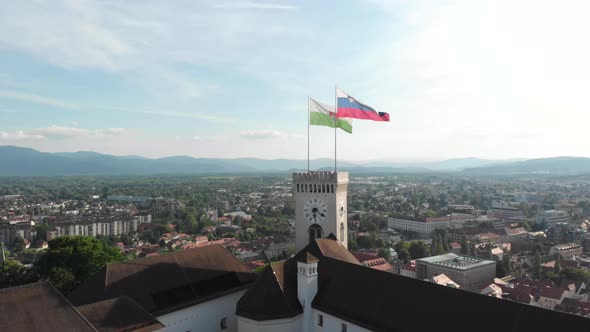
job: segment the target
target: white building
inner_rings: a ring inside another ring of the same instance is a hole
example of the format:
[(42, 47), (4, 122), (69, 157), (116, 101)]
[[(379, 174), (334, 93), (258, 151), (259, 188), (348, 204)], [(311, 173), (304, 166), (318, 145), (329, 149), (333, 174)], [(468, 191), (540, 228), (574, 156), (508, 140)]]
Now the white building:
[(388, 227), (400, 231), (404, 232), (405, 231), (418, 233), (422, 236), (427, 237), (431, 236), (435, 229), (445, 229), (449, 228), (451, 222), (449, 217), (437, 218), (411, 218), (407, 217), (405, 218), (388, 218)]
[(165, 326), (161, 331), (238, 331), (237, 318), (235, 314), (236, 304), (248, 288), (255, 281), (256, 276), (248, 267), (220, 245), (212, 245), (199, 248), (107, 265), (94, 276), (83, 283), (68, 295), (68, 299), (76, 306), (84, 305), (122, 296), (127, 296), (136, 302)]

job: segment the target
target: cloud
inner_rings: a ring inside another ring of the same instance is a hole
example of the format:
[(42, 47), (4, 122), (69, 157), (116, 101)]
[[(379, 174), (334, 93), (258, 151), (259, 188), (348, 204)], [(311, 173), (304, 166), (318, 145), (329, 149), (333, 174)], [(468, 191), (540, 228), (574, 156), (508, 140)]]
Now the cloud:
[(38, 95), (22, 92), (10, 90), (0, 90), (0, 99), (7, 99), (38, 104), (66, 109), (76, 109), (79, 107), (77, 105), (65, 102), (60, 101), (55, 99), (43, 97)]
[(0, 141), (15, 141), (36, 140), (40, 140), (46, 138), (41, 135), (36, 134), (32, 134), (21, 130), (12, 133), (6, 132), (0, 132)]
[(267, 139), (282, 138), (287, 136), (288, 135), (284, 133), (277, 130), (251, 130), (247, 131), (244, 131), (240, 133), (240, 137), (242, 138), (249, 139)]
[(234, 2), (232, 3), (218, 4), (214, 5), (214, 8), (219, 9), (242, 10), (252, 9), (267, 10), (293, 10), (298, 8), (292, 5), (288, 5), (276, 3), (247, 2)]
[(0, 45), (24, 51), (38, 57), (44, 58), (55, 64), (65, 67), (96, 67), (111, 70), (116, 70), (124, 65), (123, 59), (127, 59), (134, 54), (134, 47), (118, 35), (113, 26), (104, 25), (104, 14), (94, 1), (56, 1), (51, 3), (19, 2), (4, 8), (0, 14), (0, 20), (2, 24), (0, 31)]
[(57, 140), (79, 138), (97, 138), (101, 139), (135, 134), (136, 130), (127, 128), (115, 128), (93, 129), (87, 129), (72, 127), (57, 126), (53, 125), (45, 128), (40, 128), (29, 130), (21, 130), (14, 132), (0, 132), (0, 140), (7, 141), (36, 140)]
[(205, 120), (213, 122), (228, 123), (236, 121), (237, 120), (231, 117), (212, 115), (196, 113), (180, 112), (170, 111), (148, 110), (140, 110), (118, 107), (98, 107), (104, 109), (118, 111), (122, 112), (143, 114), (148, 115), (152, 115), (161, 117), (184, 118), (194, 119), (199, 120)]

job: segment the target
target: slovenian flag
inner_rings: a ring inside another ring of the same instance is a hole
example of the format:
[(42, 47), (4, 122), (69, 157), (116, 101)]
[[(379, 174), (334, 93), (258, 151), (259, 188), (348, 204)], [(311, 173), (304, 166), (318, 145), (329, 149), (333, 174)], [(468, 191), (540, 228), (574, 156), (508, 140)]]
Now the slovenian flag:
[(377, 112), (372, 108), (356, 100), (338, 88), (336, 91), (337, 101), (337, 118), (345, 118), (364, 119), (376, 121), (384, 121), (389, 122), (390, 120), (389, 114), (384, 112)]

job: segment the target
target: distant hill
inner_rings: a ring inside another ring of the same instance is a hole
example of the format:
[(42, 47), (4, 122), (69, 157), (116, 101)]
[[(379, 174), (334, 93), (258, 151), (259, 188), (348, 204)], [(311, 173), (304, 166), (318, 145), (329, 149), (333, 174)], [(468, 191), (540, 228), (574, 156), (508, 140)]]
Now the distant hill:
[(555, 157), (553, 158), (549, 158), (533, 159), (505, 164), (485, 166), (481, 167), (469, 168), (464, 171), (465, 173), (480, 174), (496, 174), (500, 175), (519, 174), (577, 174), (590, 173), (590, 158), (576, 157)]
[[(164, 174), (196, 174), (277, 172), (286, 173), (294, 171), (302, 171), (307, 169), (307, 160), (281, 159), (268, 160), (255, 158), (238, 158), (234, 159), (212, 158), (195, 158), (187, 156), (178, 156), (154, 159), (137, 156), (115, 156), (88, 151), (52, 153), (42, 152), (32, 149), (13, 146), (0, 146), (0, 176), (72, 176), (95, 175), (141, 175)], [(536, 159), (523, 161), (505, 160), (490, 160), (474, 158), (451, 159), (438, 162), (416, 163), (401, 163), (377, 161), (357, 162), (338, 161), (338, 169), (350, 171), (355, 174), (385, 174), (400, 173), (457, 172), (462, 171), (467, 174), (551, 173), (566, 174), (590, 172), (590, 159), (585, 158), (561, 157), (560, 158)], [(334, 165), (333, 159), (311, 159), (311, 168), (317, 170), (332, 170)]]

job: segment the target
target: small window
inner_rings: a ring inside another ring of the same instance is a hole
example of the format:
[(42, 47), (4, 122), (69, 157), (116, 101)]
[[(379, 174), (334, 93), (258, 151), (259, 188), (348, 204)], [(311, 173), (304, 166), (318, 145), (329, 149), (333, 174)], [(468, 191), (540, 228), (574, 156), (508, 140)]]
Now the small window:
[(224, 330), (228, 328), (227, 322), (227, 318), (223, 317), (225, 318), (222, 318), (220, 322), (220, 326), (221, 330)]
[(318, 326), (321, 326), (322, 328), (323, 324), (323, 315), (319, 314), (318, 317)]
[(347, 325), (343, 323), (342, 322), (341, 328), (341, 332), (347, 332)]

